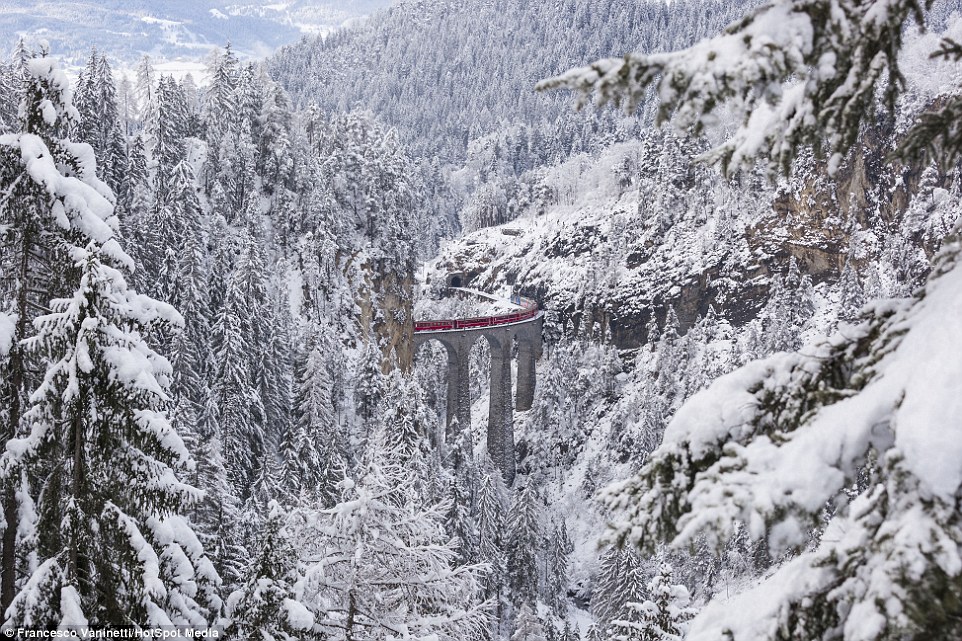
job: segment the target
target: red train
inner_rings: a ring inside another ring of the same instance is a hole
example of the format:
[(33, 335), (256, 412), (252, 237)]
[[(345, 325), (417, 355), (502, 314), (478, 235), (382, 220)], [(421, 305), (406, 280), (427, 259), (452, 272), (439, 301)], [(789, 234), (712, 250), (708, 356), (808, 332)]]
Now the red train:
[(535, 317), (539, 311), (536, 301), (513, 295), (512, 302), (523, 305), (522, 311), (507, 314), (485, 317), (479, 317), (463, 319), (430, 320), (424, 321), (415, 321), (414, 326), (414, 332), (446, 331), (495, 326), (523, 321)]

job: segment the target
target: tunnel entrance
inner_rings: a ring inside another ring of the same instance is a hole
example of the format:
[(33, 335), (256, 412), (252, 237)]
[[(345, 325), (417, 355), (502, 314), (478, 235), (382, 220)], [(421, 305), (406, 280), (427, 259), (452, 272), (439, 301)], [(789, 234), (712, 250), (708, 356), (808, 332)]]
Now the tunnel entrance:
[(461, 287), (462, 285), (462, 280), (461, 276), (456, 275), (451, 278), (450, 282), (450, 286), (453, 287)]

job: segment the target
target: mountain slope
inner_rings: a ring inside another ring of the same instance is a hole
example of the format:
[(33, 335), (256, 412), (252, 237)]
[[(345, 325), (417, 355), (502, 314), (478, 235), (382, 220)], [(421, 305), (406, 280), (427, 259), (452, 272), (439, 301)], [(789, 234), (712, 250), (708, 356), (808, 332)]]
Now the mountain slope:
[(750, 3), (744, 0), (722, 3), (686, 0), (671, 3), (618, 0), (607, 2), (512, 0), (485, 0), (462, 2), (416, 0), (404, 3), (378, 15), (362, 28), (344, 31), (327, 40), (312, 40), (285, 48), (270, 60), (270, 71), (302, 105), (312, 101), (325, 110), (367, 109), (399, 129), (415, 150), (430, 158), (439, 152), (443, 161), (463, 160), (469, 142), (512, 123), (583, 129), (596, 133), (612, 131), (621, 114), (609, 112), (600, 115), (590, 110), (575, 115), (566, 96), (534, 93), (533, 88), (537, 80), (604, 53), (676, 48), (723, 27)]
[(115, 60), (130, 63), (145, 54), (161, 59), (187, 58), (197, 59), (216, 47), (222, 47), (229, 41), (243, 56), (264, 57), (282, 45), (296, 41), (304, 33), (328, 33), (335, 28), (389, 5), (391, 0), (331, 0), (315, 3), (301, 1), (277, 3), (261, 1), (176, 0), (162, 3), (135, 0), (131, 2), (112, 0), (94, 3), (76, 1), (35, 3), (22, 0), (0, 2), (0, 29), (5, 33), (22, 35), (30, 42), (46, 40), (54, 51), (71, 63), (80, 63), (94, 46)]

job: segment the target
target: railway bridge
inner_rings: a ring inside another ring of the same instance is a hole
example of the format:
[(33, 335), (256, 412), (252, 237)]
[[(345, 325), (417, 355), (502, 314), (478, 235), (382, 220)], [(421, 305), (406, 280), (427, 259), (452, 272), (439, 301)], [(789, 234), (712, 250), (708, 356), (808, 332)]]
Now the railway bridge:
[[(490, 346), (490, 391), (487, 430), (487, 447), (489, 456), (501, 471), (506, 482), (510, 487), (515, 475), (515, 456), (513, 422), (513, 409), (528, 410), (532, 407), (536, 377), (535, 362), (542, 354), (542, 332), (543, 314), (534, 301), (520, 296), (512, 296), (511, 303), (518, 309), (509, 313), (473, 318), (419, 321), (414, 323), (414, 349), (416, 354), (419, 347), (428, 341), (435, 340), (445, 347), (448, 357), (447, 386), (447, 437), (449, 441), (453, 439), (455, 429), (471, 429), (470, 370), (469, 366), (471, 349), (479, 337), (484, 337)], [(512, 370), (511, 365), (515, 342), (517, 346), (517, 390), (512, 394)]]

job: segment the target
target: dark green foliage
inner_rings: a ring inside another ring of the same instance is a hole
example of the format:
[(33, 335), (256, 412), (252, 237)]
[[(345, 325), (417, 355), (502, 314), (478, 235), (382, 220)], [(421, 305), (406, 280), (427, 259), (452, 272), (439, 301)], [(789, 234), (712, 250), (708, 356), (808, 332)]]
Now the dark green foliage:
[(624, 615), (612, 624), (612, 640), (617, 641), (672, 641), (684, 638), (688, 622), (697, 611), (689, 607), (689, 595), (686, 587), (673, 583), (673, 570), (669, 564), (662, 562), (652, 580), (648, 583), (644, 600), (628, 602)]
[(105, 55), (100, 55), (94, 50), (85, 68), (78, 79), (74, 95), (74, 104), (80, 115), (75, 138), (91, 145), (98, 160), (98, 176), (106, 182), (116, 194), (120, 192), (125, 171), (127, 152), (123, 129), (118, 111), (116, 91), (112, 71)]
[(591, 601), (591, 610), (599, 629), (607, 630), (614, 620), (628, 616), (627, 603), (642, 601), (645, 594), (645, 579), (640, 558), (635, 550), (626, 547), (621, 549), (611, 548), (603, 556)]
[(534, 605), (538, 592), (538, 582), (539, 574), (537, 560), (537, 554), (541, 537), (541, 520), (542, 508), (536, 490), (529, 484), (516, 491), (515, 497), (507, 518), (507, 537), (505, 545), (508, 578), (511, 589), (511, 598), (513, 603), (519, 606), (523, 604)]
[(285, 514), (278, 504), (272, 503), (267, 507), (270, 511), (261, 529), (258, 545), (258, 552), (247, 571), (244, 585), (229, 597), (227, 604), (227, 614), (228, 622), (225, 631), (230, 637), (263, 641), (286, 641), (305, 638), (313, 625), (314, 616), (295, 598), (294, 586), (300, 578), (297, 555), (288, 538), (284, 528)]
[[(37, 334), (26, 343), (51, 363), (26, 416), (32, 429), (25, 438), (8, 442), (5, 472), (22, 470), (37, 488), (36, 554), (43, 562), (15, 600), (9, 617), (20, 624), (54, 626), (62, 615), (69, 625), (124, 625), (133, 620), (203, 624), (210, 608), (219, 607), (219, 599), (208, 590), (218, 582), (191, 530), (178, 516), (199, 496), (176, 477), (194, 465), (184, 444), (161, 411), (170, 381), (170, 366), (143, 342), (142, 336), (154, 324), (181, 321), (174, 310), (128, 290), (120, 271), (110, 264), (126, 257), (90, 244), (84, 249), (74, 248), (72, 253), (79, 267), (79, 288), (72, 298), (55, 300), (53, 313), (37, 319)], [(35, 604), (35, 593), (59, 590), (60, 606), (47, 610)], [(186, 581), (182, 575), (186, 564), (199, 566)], [(171, 564), (165, 561), (173, 555), (184, 559)], [(139, 369), (135, 379), (129, 371), (132, 365)]]

